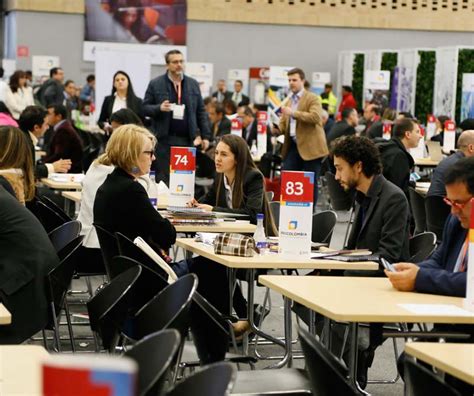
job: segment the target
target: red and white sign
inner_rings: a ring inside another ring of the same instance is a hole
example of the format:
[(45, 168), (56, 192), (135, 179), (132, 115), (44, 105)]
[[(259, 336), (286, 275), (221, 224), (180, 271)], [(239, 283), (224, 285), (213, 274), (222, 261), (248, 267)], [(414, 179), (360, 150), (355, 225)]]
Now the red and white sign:
[(29, 47), (25, 45), (18, 45), (17, 48), (17, 57), (28, 57), (29, 55)]
[(170, 169), (169, 202), (174, 206), (186, 206), (186, 203), (194, 198), (195, 171), (196, 165), (196, 148), (192, 147), (171, 147), (170, 152)]
[(257, 126), (257, 143), (258, 157), (261, 158), (267, 151), (267, 125), (266, 121), (260, 121), (259, 119)]
[(258, 111), (257, 114), (257, 120), (260, 122), (267, 123), (268, 119), (268, 112), (264, 111)]
[(383, 136), (382, 134), (383, 139), (388, 140), (392, 139), (391, 138), (391, 134), (392, 124), (388, 123), (384, 123), (383, 126)]
[(242, 137), (242, 122), (240, 118), (234, 118), (231, 122), (231, 134), (236, 135)]
[(443, 150), (444, 151), (448, 153), (455, 150), (455, 122), (451, 120), (447, 120), (444, 124)]
[(304, 256), (309, 257), (311, 250), (312, 217), (313, 211), (314, 183), (314, 172), (283, 171), (281, 178), (280, 212), (279, 229), (279, 253), (290, 256)]
[(427, 121), (426, 132), (426, 140), (431, 140), (431, 138), (435, 135), (436, 131), (436, 117), (433, 115), (428, 115)]

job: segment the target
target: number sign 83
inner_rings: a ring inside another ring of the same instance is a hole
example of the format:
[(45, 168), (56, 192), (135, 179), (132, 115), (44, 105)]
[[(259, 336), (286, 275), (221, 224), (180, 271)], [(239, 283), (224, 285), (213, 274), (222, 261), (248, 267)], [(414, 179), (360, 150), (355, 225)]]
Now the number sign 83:
[(285, 192), (288, 195), (292, 195), (299, 196), (303, 195), (303, 183), (301, 182), (291, 182), (291, 181), (286, 183)]

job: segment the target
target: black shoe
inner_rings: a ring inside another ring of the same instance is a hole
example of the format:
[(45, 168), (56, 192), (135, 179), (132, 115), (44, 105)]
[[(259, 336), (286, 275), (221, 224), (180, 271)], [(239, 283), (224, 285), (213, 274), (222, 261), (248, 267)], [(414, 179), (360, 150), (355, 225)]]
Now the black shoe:
[(254, 324), (259, 327), (260, 321), (264, 322), (263, 321), (268, 315), (270, 311), (268, 308), (263, 309), (263, 306), (259, 304), (254, 304)]
[(375, 350), (369, 347), (367, 350), (359, 351), (358, 355), (357, 370), (357, 381), (361, 389), (365, 389), (367, 385), (368, 375), (368, 368), (371, 367), (374, 358)]

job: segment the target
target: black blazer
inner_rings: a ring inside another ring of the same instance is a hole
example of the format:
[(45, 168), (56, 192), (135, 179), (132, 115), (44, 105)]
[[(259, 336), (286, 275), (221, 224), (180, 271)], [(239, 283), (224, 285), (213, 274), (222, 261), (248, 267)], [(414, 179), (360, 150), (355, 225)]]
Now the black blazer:
[(357, 207), (355, 215), (355, 219), (347, 245), (348, 249), (362, 248), (366, 248), (392, 262), (406, 261), (409, 257), (408, 245), (409, 233), (409, 211), (408, 202), (402, 190), (389, 181), (382, 175), (376, 175), (367, 193), (367, 197), (370, 197), (370, 203), (368, 207), (365, 211), (365, 215), (362, 222), (361, 206), (364, 196), (358, 191), (356, 195)]
[[(214, 139), (222, 136), (231, 133), (231, 121), (225, 116), (223, 116), (222, 120), (219, 122), (215, 136), (213, 136)], [(212, 132), (214, 132), (214, 123), (211, 128)]]
[[(226, 91), (224, 94), (224, 100), (231, 100), (232, 96), (232, 92)], [(213, 98), (216, 98), (216, 101), (218, 97), (218, 93), (216, 90), (212, 95)], [(222, 101), (220, 102), (218, 103), (220, 103), (224, 102)]]
[(264, 180), (263, 176), (258, 170), (252, 169), (246, 173), (243, 185), (243, 202), (240, 208), (236, 208), (232, 209), (228, 207), (226, 199), (225, 188), (223, 180), (219, 193), (218, 199), (216, 200), (217, 188), (220, 175), (217, 176), (212, 187), (206, 195), (199, 200), (202, 203), (214, 206), (213, 211), (244, 214), (248, 215), (252, 224), (257, 224), (257, 213), (264, 213)]
[(41, 163), (36, 163), (35, 158), (35, 148), (29, 132), (25, 132), (26, 137), (29, 145), (32, 157), (33, 167), (34, 165), (35, 175), (36, 179), (39, 179), (48, 177), (48, 172), (47, 166)]
[(242, 131), (242, 136), (246, 141), (249, 147), (251, 147), (252, 143), (253, 140), (257, 141), (257, 127), (258, 123), (256, 119), (254, 119), (251, 125), (250, 131), (247, 135), (247, 128), (243, 128)]
[(352, 126), (348, 124), (346, 120), (342, 120), (340, 121), (335, 123), (330, 130), (327, 136), (327, 143), (328, 145), (334, 140), (342, 136), (353, 135), (356, 133), (355, 128)]
[(145, 241), (156, 243), (163, 249), (167, 249), (176, 242), (176, 232), (174, 226), (166, 219), (164, 219), (152, 205), (144, 188), (130, 175), (120, 168), (116, 168), (113, 172), (107, 176), (106, 180), (97, 191), (93, 209), (93, 219), (94, 223), (99, 225), (111, 232), (119, 232), (133, 240), (138, 236), (142, 237)]
[(47, 304), (45, 293), (45, 277), (49, 271), (59, 264), (58, 258), (42, 225), (31, 212), (19, 203), (13, 196), (0, 186), (0, 300), (12, 315), (12, 325), (0, 326), (0, 344), (18, 344), (32, 336), (46, 325), (48, 317)]
[[(115, 95), (110, 95), (105, 97), (102, 105), (98, 123), (99, 126), (102, 130), (105, 122), (109, 122), (111, 116), (114, 103), (115, 99)], [(142, 99), (136, 97), (132, 99), (134, 100), (127, 101), (127, 108), (131, 110), (143, 121), (144, 119), (143, 108), (143, 104)]]

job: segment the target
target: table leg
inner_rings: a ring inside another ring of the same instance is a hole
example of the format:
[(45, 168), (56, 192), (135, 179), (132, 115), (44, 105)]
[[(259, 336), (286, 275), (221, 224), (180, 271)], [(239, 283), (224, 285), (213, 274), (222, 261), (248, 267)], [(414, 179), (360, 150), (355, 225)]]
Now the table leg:
[(366, 395), (370, 394), (361, 389), (357, 381), (357, 371), (358, 349), (358, 325), (360, 325), (356, 322), (354, 323), (350, 323), (350, 349), (349, 374), (349, 380), (360, 393)]
[(71, 202), (68, 198), (64, 198), (64, 207), (65, 213), (69, 215), (70, 207), (70, 202)]

